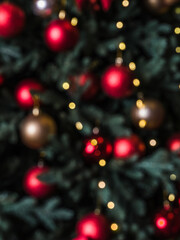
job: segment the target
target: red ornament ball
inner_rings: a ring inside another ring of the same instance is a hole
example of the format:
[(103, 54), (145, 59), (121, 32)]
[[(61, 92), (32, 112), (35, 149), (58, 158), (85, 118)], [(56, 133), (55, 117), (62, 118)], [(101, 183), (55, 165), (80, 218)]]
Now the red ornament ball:
[(50, 22), (50, 23), (47, 27), (45, 33), (45, 41), (47, 45), (51, 50), (56, 52), (63, 51), (71, 49), (77, 44), (79, 37), (79, 33), (78, 29), (74, 26), (72, 26), (70, 22), (66, 20), (62, 20), (58, 19), (59, 20), (54, 20)]
[(23, 181), (24, 189), (26, 192), (28, 194), (36, 198), (44, 198), (51, 194), (52, 193), (54, 189), (54, 185), (51, 185), (46, 183), (39, 180), (38, 177), (39, 176), (43, 174), (48, 172), (49, 170), (49, 168), (47, 167), (40, 167), (36, 166), (38, 167), (32, 167), (26, 174), (24, 178), (24, 183)]
[(0, 85), (2, 85), (4, 81), (4, 78), (1, 74), (0, 76)]
[(85, 88), (85, 90), (82, 96), (83, 99), (86, 100), (92, 99), (97, 93), (99, 89), (99, 83), (97, 77), (93, 75), (95, 74), (89, 73), (85, 73), (78, 76), (70, 77), (70, 88), (69, 92), (72, 94), (76, 94), (80, 88)]
[(86, 237), (82, 236), (77, 236), (77, 237), (72, 240), (90, 240)]
[(84, 158), (87, 163), (96, 163), (100, 161), (98, 160), (105, 159), (109, 158), (112, 152), (112, 147), (111, 143), (107, 140), (100, 136), (95, 135), (89, 138), (85, 139), (83, 149), (83, 154)]
[(16, 35), (22, 31), (24, 27), (25, 23), (25, 14), (23, 10), (17, 6), (11, 3), (5, 2), (4, 2), (0, 4), (0, 37), (7, 38), (12, 37)]
[(20, 83), (17, 87), (15, 93), (16, 99), (19, 105), (20, 106), (24, 108), (32, 108), (34, 104), (34, 101), (30, 91), (33, 90), (40, 92), (44, 91), (42, 85), (35, 81), (36, 80), (31, 79), (27, 79), (20, 82)]
[(161, 209), (156, 215), (154, 221), (156, 230), (156, 234), (162, 237), (164, 237), (168, 238), (173, 237), (178, 233), (180, 232), (180, 213), (179, 209), (171, 209), (173, 210), (167, 209)]
[(134, 135), (127, 137), (123, 137), (116, 139), (116, 141), (114, 143), (114, 157), (117, 159), (127, 160), (127, 159), (132, 157), (136, 155), (138, 156), (142, 156), (144, 154), (145, 150), (145, 145), (138, 136)]
[(98, 11), (102, 9), (102, 10), (106, 12), (107, 11), (109, 10), (111, 6), (112, 0), (100, 0), (102, 1), (94, 0), (75, 0), (76, 2), (76, 4), (79, 10), (87, 9), (89, 8), (95, 10), (93, 11)]
[(167, 146), (168, 144), (168, 149), (172, 152), (176, 152), (180, 153), (180, 133), (177, 133), (173, 135), (168, 141)]
[(123, 66), (112, 66), (107, 69), (102, 77), (102, 82), (101, 80), (102, 87), (105, 93), (110, 97), (120, 99), (118, 98), (123, 98), (128, 96), (132, 94), (133, 90), (133, 80), (131, 72), (127, 67)]
[(110, 232), (110, 228), (108, 220), (102, 215), (97, 215), (94, 213), (90, 213), (82, 218), (78, 223), (76, 229), (77, 235), (86, 237), (92, 240), (105, 240), (109, 239)]

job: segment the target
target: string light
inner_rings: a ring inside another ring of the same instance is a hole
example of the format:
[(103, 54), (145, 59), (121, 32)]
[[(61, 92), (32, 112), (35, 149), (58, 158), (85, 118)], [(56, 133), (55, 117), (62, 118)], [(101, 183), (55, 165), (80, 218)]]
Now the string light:
[(177, 177), (176, 176), (175, 174), (171, 174), (170, 176), (170, 180), (175, 181)]
[(118, 65), (122, 65), (123, 61), (122, 57), (117, 57), (115, 61), (115, 64)]
[(123, 27), (123, 22), (119, 21), (116, 23), (116, 27), (119, 29), (122, 29)]
[(174, 30), (175, 34), (180, 34), (180, 27), (176, 27)]
[(106, 161), (103, 159), (102, 158), (99, 162), (99, 164), (102, 168), (103, 167), (106, 165)]
[(75, 17), (71, 19), (71, 24), (72, 26), (76, 26), (78, 23), (78, 19)]
[(76, 125), (77, 130), (82, 130), (83, 128), (83, 126), (81, 122), (76, 122), (75, 127)]
[(174, 194), (170, 194), (168, 197), (168, 200), (172, 202), (175, 200), (175, 195)]
[(149, 142), (150, 146), (154, 147), (155, 145), (156, 147), (157, 141), (155, 139), (151, 139)]
[(133, 81), (133, 85), (136, 87), (140, 86), (140, 80), (138, 79), (134, 79)]
[(180, 53), (180, 47), (178, 47), (180, 46), (176, 47), (175, 51), (177, 52), (175, 53)]
[(127, 0), (123, 0), (122, 4), (124, 8), (125, 7), (128, 7), (129, 5), (129, 1)]
[(93, 127), (93, 132), (95, 135), (99, 134), (99, 129), (100, 128), (96, 127), (94, 129)]
[(33, 108), (32, 113), (34, 116), (38, 116), (40, 112), (39, 108)]
[(143, 119), (139, 121), (139, 127), (141, 128), (145, 128), (146, 124), (147, 124), (146, 120)]
[(129, 65), (130, 70), (134, 71), (136, 68), (136, 64), (134, 62), (130, 62)]
[(68, 82), (64, 82), (62, 85), (62, 86), (64, 90), (68, 90), (70, 88), (70, 84)]
[(176, 14), (180, 14), (180, 7), (176, 7), (178, 8), (175, 8), (175, 12)]
[(111, 226), (111, 230), (113, 231), (117, 231), (118, 229), (118, 225), (116, 223), (112, 223)]
[(59, 13), (59, 17), (61, 20), (65, 19), (66, 15), (66, 12), (63, 10), (62, 9)]
[(110, 201), (111, 202), (108, 202), (107, 206), (109, 209), (113, 209), (115, 206), (114, 202)]
[(100, 181), (98, 184), (98, 186), (100, 189), (104, 189), (106, 186), (105, 182), (104, 181)]
[(92, 145), (95, 146), (98, 144), (98, 143), (96, 139), (92, 139), (91, 142)]
[(69, 108), (73, 110), (74, 109), (76, 108), (76, 104), (74, 102), (70, 102), (72, 103), (69, 103)]
[(145, 107), (144, 106), (144, 104), (142, 100), (138, 99), (136, 102), (136, 106), (139, 108)]
[(126, 48), (126, 44), (124, 42), (120, 42), (122, 43), (119, 43), (119, 49), (121, 50), (125, 50)]

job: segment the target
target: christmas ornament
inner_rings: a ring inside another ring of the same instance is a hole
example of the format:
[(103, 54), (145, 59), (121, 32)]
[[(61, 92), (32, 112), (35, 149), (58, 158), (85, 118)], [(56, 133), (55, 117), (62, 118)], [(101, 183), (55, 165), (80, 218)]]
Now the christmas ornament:
[(176, 3), (180, 1), (178, 0), (144, 0), (145, 5), (147, 6), (149, 10), (153, 11), (155, 13), (159, 13), (159, 14), (167, 12), (171, 6), (172, 6)]
[(83, 155), (86, 162), (90, 163), (94, 163), (99, 162), (100, 159), (105, 159), (109, 158), (112, 152), (112, 146), (109, 141), (100, 136), (94, 135), (93, 136), (84, 140), (83, 151)]
[(113, 98), (123, 98), (129, 96), (133, 91), (133, 81), (131, 72), (127, 67), (123, 66), (112, 66), (107, 69), (102, 77), (102, 87), (105, 93), (109, 96)]
[(148, 99), (141, 102), (143, 103), (140, 106), (136, 105), (133, 107), (131, 113), (132, 121), (136, 127), (141, 127), (142, 120), (143, 122), (143, 128), (151, 129), (155, 129), (161, 126), (162, 123), (165, 117), (165, 111), (163, 106), (158, 100), (152, 99)]
[(32, 79), (27, 79), (20, 82), (20, 83), (17, 87), (15, 93), (16, 99), (19, 105), (24, 108), (32, 108), (34, 104), (33, 98), (31, 94), (31, 90), (32, 90), (36, 91), (41, 92), (43, 91), (43, 87), (39, 83)]
[(4, 81), (4, 79), (2, 75), (0, 75), (0, 85), (2, 85)]
[(82, 96), (83, 99), (87, 100), (91, 99), (95, 96), (99, 89), (99, 84), (97, 77), (95, 76), (91, 73), (85, 73), (83, 74), (78, 76), (70, 77), (70, 87), (69, 92), (72, 94), (76, 94), (76, 91), (77, 93), (80, 87), (85, 88), (85, 90)]
[(90, 240), (86, 237), (83, 236), (79, 236), (73, 239), (74, 240)]
[(116, 159), (120, 159), (125, 160), (132, 157), (136, 155), (138, 156), (142, 156), (144, 154), (145, 150), (145, 145), (138, 136), (134, 135), (127, 137), (122, 137), (115, 140), (114, 145), (114, 156)]
[(36, 198), (44, 198), (51, 194), (52, 193), (54, 189), (54, 185), (48, 184), (38, 179), (39, 176), (43, 174), (48, 173), (49, 169), (50, 168), (44, 167), (40, 167), (36, 166), (38, 167), (32, 167), (26, 174), (24, 178), (24, 183), (23, 181), (24, 189), (26, 192), (28, 194)]
[(171, 209), (173, 210), (167, 209), (161, 209), (156, 215), (154, 221), (156, 230), (156, 234), (162, 237), (170, 238), (175, 236), (180, 230), (180, 214), (179, 209)]
[(82, 218), (78, 223), (76, 229), (77, 235), (86, 237), (92, 240), (105, 240), (109, 239), (110, 231), (110, 227), (108, 222), (104, 215), (97, 215), (94, 213), (90, 213)]
[(47, 144), (50, 139), (55, 135), (56, 131), (56, 124), (55, 122), (49, 115), (45, 114), (41, 114), (37, 116), (31, 115), (31, 114), (25, 118), (21, 123), (20, 127), (20, 131), (22, 142), (28, 147), (34, 149), (38, 149), (42, 147), (46, 144)]
[(45, 33), (45, 41), (47, 45), (51, 50), (56, 52), (68, 50), (73, 48), (77, 43), (79, 38), (79, 34), (78, 29), (74, 26), (72, 26), (70, 22), (66, 20), (62, 20), (58, 19), (59, 20), (54, 20), (50, 22), (50, 23), (47, 27)]
[(16, 35), (22, 31), (25, 24), (25, 15), (23, 10), (17, 6), (11, 3), (5, 2), (4, 2), (0, 4), (0, 37), (7, 38), (12, 37)]
[(34, 14), (42, 17), (46, 17), (51, 15), (52, 14), (55, 7), (56, 0), (34, 0), (33, 3), (33, 10)]
[(179, 152), (180, 154), (180, 133), (178, 133), (174, 134), (168, 141), (168, 145), (167, 143), (168, 146), (168, 149), (172, 152)]
[(90, 8), (91, 8), (96, 11), (100, 10), (101, 9), (101, 5), (104, 12), (105, 10), (105, 12), (109, 10), (112, 2), (112, 0), (99, 0), (101, 1), (95, 0), (76, 0), (77, 8), (78, 6), (79, 10)]

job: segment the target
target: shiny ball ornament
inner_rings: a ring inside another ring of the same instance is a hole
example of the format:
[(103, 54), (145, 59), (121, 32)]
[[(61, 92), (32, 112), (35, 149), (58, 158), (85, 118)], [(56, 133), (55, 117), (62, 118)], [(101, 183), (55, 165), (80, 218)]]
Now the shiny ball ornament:
[(89, 73), (85, 73), (78, 76), (70, 77), (70, 88), (69, 90), (70, 94), (74, 95), (74, 94), (78, 93), (81, 88), (85, 88), (85, 90), (82, 96), (82, 99), (87, 100), (92, 99), (97, 93), (99, 89), (99, 82), (96, 76), (93, 75), (95, 74)]
[(52, 14), (55, 7), (56, 1), (57, 0), (34, 0), (33, 3), (33, 11), (35, 15), (43, 17), (47, 17), (51, 15)]
[(87, 163), (98, 163), (100, 159), (105, 159), (107, 160), (111, 155), (112, 151), (112, 147), (111, 143), (107, 140), (100, 136), (95, 135), (91, 137), (84, 140), (83, 149), (83, 154), (84, 158)]
[(38, 92), (42, 92), (43, 90), (43, 89), (42, 85), (35, 81), (36, 80), (30, 79), (26, 79), (19, 83), (19, 84), (16, 89), (15, 93), (16, 99), (20, 107), (21, 106), (23, 108), (32, 108), (34, 104), (34, 102), (33, 98), (31, 94), (31, 90), (37, 91)]
[(168, 11), (170, 7), (174, 5), (176, 3), (180, 1), (178, 0), (144, 0), (144, 2), (147, 8), (151, 11), (155, 13), (162, 14)]
[(77, 235), (86, 237), (92, 240), (108, 240), (109, 238), (110, 232), (110, 228), (109, 223), (105, 216), (101, 215), (97, 215), (94, 213), (90, 213), (82, 218), (78, 223), (76, 229)]
[(0, 4), (0, 37), (5, 38), (9, 38), (14, 36), (18, 34), (23, 30), (25, 23), (25, 14), (23, 10), (17, 6), (11, 3), (5, 2), (4, 2)]
[(154, 222), (156, 230), (156, 235), (160, 237), (169, 238), (175, 237), (180, 231), (180, 212), (178, 208), (170, 210), (171, 209), (163, 209), (159, 211), (156, 215), (154, 219)]
[(0, 76), (0, 85), (2, 85), (4, 81), (4, 78), (1, 74)]
[(134, 135), (127, 137), (122, 137), (115, 140), (114, 145), (114, 155), (115, 159), (119, 160), (127, 160), (127, 159), (132, 157), (136, 155), (139, 157), (143, 155), (145, 153), (145, 149), (146, 149), (145, 145), (138, 136)]
[(167, 146), (168, 144), (168, 149), (172, 152), (176, 153), (177, 151), (180, 155), (180, 133), (177, 133), (172, 136), (171, 137), (168, 141)]
[(77, 44), (79, 37), (79, 32), (77, 28), (77, 27), (71, 25), (71, 23), (67, 20), (63, 20), (57, 19), (59, 20), (54, 20), (50, 22), (45, 31), (45, 41), (48, 47), (53, 51), (57, 52), (69, 50), (73, 48)]
[[(131, 111), (131, 115), (132, 121), (135, 126), (140, 127), (147, 129), (155, 129), (159, 127), (160, 127), (164, 120), (165, 116), (165, 110), (163, 106), (158, 100), (152, 99), (148, 99), (143, 101), (142, 106), (134, 106)], [(141, 124), (143, 120), (143, 127)]]
[(124, 66), (110, 66), (105, 72), (102, 77), (102, 81), (101, 82), (102, 88), (106, 94), (110, 97), (118, 99), (127, 97), (132, 94), (133, 90), (133, 80), (131, 71), (126, 67)]
[(43, 174), (48, 173), (49, 169), (48, 167), (40, 167), (36, 166), (38, 167), (33, 167), (30, 169), (29, 169), (24, 178), (24, 179), (23, 183), (25, 192), (29, 195), (36, 198), (44, 198), (50, 195), (54, 190), (54, 185), (48, 184), (38, 179), (39, 176)]
[(42, 147), (47, 144), (52, 137), (56, 134), (56, 129), (57, 129), (55, 121), (48, 115), (46, 114), (41, 114), (37, 116), (31, 114), (28, 116), (21, 122), (20, 127), (20, 133), (22, 142), (28, 147), (34, 149), (38, 149)]

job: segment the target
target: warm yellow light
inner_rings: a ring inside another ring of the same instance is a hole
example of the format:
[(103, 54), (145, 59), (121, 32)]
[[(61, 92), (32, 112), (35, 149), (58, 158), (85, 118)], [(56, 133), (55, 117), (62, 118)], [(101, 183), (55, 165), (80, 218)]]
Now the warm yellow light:
[(102, 168), (103, 167), (106, 165), (106, 161), (103, 159), (102, 158), (99, 162), (99, 164)]
[(136, 102), (136, 104), (137, 108), (141, 108), (144, 107), (144, 104), (142, 100), (140, 99), (139, 98)]
[(175, 51), (177, 52), (175, 53), (180, 53), (180, 47), (176, 47)]
[(116, 23), (116, 27), (119, 29), (123, 28), (123, 22), (119, 21)]
[(73, 110), (74, 109), (76, 108), (76, 104), (74, 102), (70, 102), (72, 103), (69, 103), (69, 108)]
[(78, 19), (75, 17), (71, 19), (71, 24), (72, 26), (76, 26), (78, 23)]
[(104, 181), (100, 181), (98, 184), (98, 186), (100, 189), (104, 189), (106, 186), (105, 182)]
[(66, 16), (66, 12), (63, 10), (62, 9), (59, 13), (59, 18), (63, 20), (63, 18), (64, 20)]
[(122, 65), (123, 61), (122, 57), (117, 57), (115, 60), (115, 64), (118, 65)]
[(124, 7), (128, 7), (129, 5), (129, 1), (127, 0), (123, 0), (122, 4)]
[(133, 85), (136, 87), (140, 86), (140, 80), (138, 79), (134, 79), (133, 81)]
[(149, 142), (150, 146), (154, 147), (155, 145), (156, 147), (157, 141), (155, 139), (151, 139)]
[(168, 197), (168, 200), (172, 202), (175, 200), (175, 195), (174, 194), (170, 194)]
[(115, 206), (114, 202), (110, 201), (111, 202), (108, 202), (107, 206), (109, 209), (113, 209)]
[(81, 122), (76, 122), (75, 127), (76, 125), (77, 130), (82, 130), (83, 128), (83, 126)]
[(62, 86), (64, 90), (68, 90), (70, 88), (70, 84), (68, 82), (64, 82), (62, 85)]
[(134, 71), (136, 68), (136, 64), (134, 62), (130, 62), (129, 65), (130, 70)]
[(119, 49), (121, 50), (125, 50), (126, 48), (126, 44), (123, 42), (122, 41), (119, 45)]
[(176, 176), (175, 174), (171, 174), (170, 176), (170, 180), (175, 181), (177, 177)]
[(33, 107), (32, 113), (34, 116), (38, 116), (40, 112), (39, 108), (35, 107), (34, 109)]
[(91, 142), (92, 145), (95, 146), (98, 144), (98, 143), (96, 139), (92, 139)]
[(176, 7), (178, 8), (175, 8), (175, 12), (176, 14), (180, 14), (180, 7)]
[(175, 34), (180, 34), (180, 27), (176, 27), (174, 30)]
[(113, 231), (117, 231), (118, 229), (118, 225), (116, 223), (112, 223), (111, 226), (111, 230)]
[(146, 124), (147, 124), (146, 120), (143, 119), (139, 121), (139, 127), (141, 128), (145, 128)]

